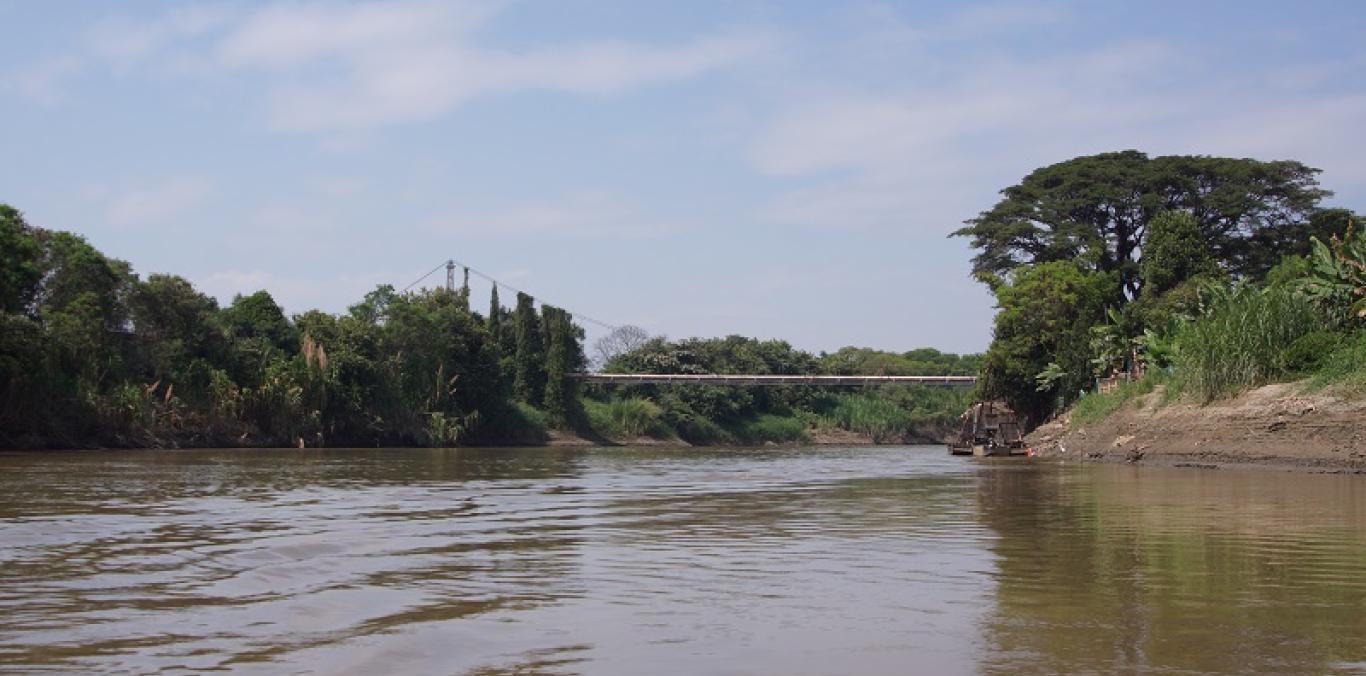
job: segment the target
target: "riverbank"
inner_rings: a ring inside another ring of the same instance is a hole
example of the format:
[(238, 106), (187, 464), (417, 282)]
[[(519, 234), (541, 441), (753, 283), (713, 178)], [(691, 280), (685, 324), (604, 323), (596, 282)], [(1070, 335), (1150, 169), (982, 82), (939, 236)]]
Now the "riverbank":
[(1147, 464), (1215, 469), (1227, 466), (1261, 467), (1302, 471), (1366, 473), (1366, 400), (1346, 400), (1327, 391), (1307, 392), (1303, 383), (1283, 383), (1264, 386), (1226, 400), (1200, 405), (1184, 401), (1164, 403), (1162, 387), (1128, 402), (1106, 418), (1087, 424), (1074, 424), (1071, 411), (1029, 433), (1025, 441), (1039, 457), (1098, 462)]

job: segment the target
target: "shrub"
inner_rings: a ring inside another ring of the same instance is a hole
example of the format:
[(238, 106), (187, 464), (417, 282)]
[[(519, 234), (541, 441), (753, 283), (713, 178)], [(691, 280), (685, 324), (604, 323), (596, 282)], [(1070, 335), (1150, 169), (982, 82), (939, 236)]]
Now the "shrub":
[(1311, 381), (1311, 387), (1318, 388), (1334, 386), (1338, 393), (1349, 398), (1359, 398), (1366, 397), (1366, 330), (1360, 330), (1344, 337), (1338, 348), (1321, 358), (1319, 367)]
[(656, 404), (648, 399), (634, 397), (622, 399), (613, 399), (609, 406), (610, 416), (620, 430), (627, 436), (636, 437), (644, 435), (666, 435), (667, 431), (662, 421), (662, 409)]
[(914, 421), (912, 413), (887, 400), (859, 395), (842, 395), (827, 417), (836, 427), (869, 435), (876, 442), (881, 442), (898, 439), (906, 434)]
[(668, 437), (673, 432), (663, 418), (663, 409), (652, 401), (639, 397), (616, 398), (607, 403), (592, 399), (584, 399), (582, 403), (590, 428), (600, 436), (611, 438), (631, 438), (645, 436)]
[(1104, 419), (1122, 408), (1126, 403), (1135, 398), (1152, 392), (1161, 376), (1158, 371), (1139, 380), (1120, 382), (1115, 389), (1108, 393), (1092, 392), (1082, 396), (1074, 405), (1071, 415), (1071, 425), (1076, 426), (1090, 424)]
[(690, 412), (679, 412), (669, 421), (681, 439), (696, 445), (706, 445), (733, 442), (736, 437), (706, 417)]
[(536, 444), (545, 440), (548, 432), (548, 422), (546, 414), (540, 410), (524, 402), (516, 401), (489, 408), (489, 414), (483, 415), (473, 435), (476, 440), (495, 443), (515, 443)]
[(585, 398), (582, 403), (588, 426), (596, 435), (606, 438), (621, 437), (621, 433), (612, 417), (609, 403), (589, 398)]
[(1290, 344), (1285, 355), (1285, 366), (1288, 371), (1299, 374), (1308, 374), (1317, 370), (1325, 358), (1342, 346), (1347, 336), (1342, 333), (1329, 330), (1321, 330), (1305, 334)]
[(740, 424), (739, 435), (744, 441), (752, 443), (763, 443), (767, 442), (782, 443), (804, 442), (809, 440), (805, 424), (797, 418), (766, 414)]

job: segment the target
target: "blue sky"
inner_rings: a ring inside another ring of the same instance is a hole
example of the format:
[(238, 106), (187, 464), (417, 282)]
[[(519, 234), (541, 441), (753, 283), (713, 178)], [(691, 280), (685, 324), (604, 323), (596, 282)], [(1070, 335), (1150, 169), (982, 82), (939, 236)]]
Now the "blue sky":
[[(24, 210), (32, 224), (78, 232), (140, 271), (180, 273), (226, 303), (234, 293), (268, 288), (289, 311), (342, 310), (380, 282), (403, 286), (450, 256), (571, 310), (673, 337), (739, 334), (783, 338), (812, 351), (854, 344), (901, 350), (927, 345), (954, 351), (980, 351), (990, 340), (991, 297), (970, 278), (966, 242), (945, 236), (1033, 168), (1083, 154), (1123, 149), (1300, 160), (1320, 168), (1336, 204), (1366, 210), (1362, 131), (1366, 124), (1366, 5), (1355, 2), (944, 3), (716, 2), (465, 2), (54, 3), (0, 0), (0, 97), (0, 199)], [(476, 304), (486, 303), (487, 285), (475, 284)]]

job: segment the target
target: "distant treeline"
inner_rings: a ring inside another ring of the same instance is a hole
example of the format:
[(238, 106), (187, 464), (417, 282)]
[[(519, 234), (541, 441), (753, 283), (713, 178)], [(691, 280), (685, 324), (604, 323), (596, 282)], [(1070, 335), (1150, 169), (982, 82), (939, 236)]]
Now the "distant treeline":
[[(1110, 403), (1164, 385), (1169, 400), (1186, 395), (1205, 401), (1278, 379), (1312, 378), (1317, 385), (1333, 385), (1349, 397), (1366, 393), (1366, 244), (1361, 217), (1346, 209), (1320, 206), (1331, 193), (1317, 185), (1318, 170), (1296, 162), (1192, 156), (1150, 157), (1133, 150), (1080, 157), (1033, 171), (1018, 184), (1003, 189), (1001, 200), (953, 234), (972, 239), (974, 275), (990, 287), (998, 302), (992, 342), (982, 365), (981, 394), (1004, 399), (1036, 424), (1073, 403), (1101, 378), (1119, 376), (1140, 380), (1123, 387)], [(1083, 412), (1105, 409), (1093, 398), (1079, 408)]]
[[(887, 440), (899, 439), (927, 424), (941, 424), (961, 411), (968, 397), (964, 391), (918, 387), (845, 392), (793, 388), (645, 387), (583, 391), (566, 374), (586, 369), (582, 332), (568, 313), (519, 293), (512, 308), (502, 306), (495, 288), (486, 314), (471, 308), (468, 289), (400, 293), (381, 285), (339, 316), (314, 310), (288, 317), (267, 291), (238, 296), (225, 308), (177, 275), (153, 274), (141, 279), (126, 262), (107, 257), (75, 234), (32, 227), (16, 209), (0, 204), (0, 447), (18, 448), (114, 446), (436, 446), (489, 443), (542, 443), (553, 429), (605, 440), (646, 436), (683, 439), (699, 443), (799, 441), (821, 426), (856, 430)], [(817, 356), (794, 349), (785, 342), (740, 338), (668, 342), (627, 326), (598, 344), (599, 362), (616, 371), (701, 373), (971, 374), (977, 370), (977, 359), (922, 349), (902, 354), (854, 348)]]
[[(972, 397), (968, 389), (918, 385), (880, 385), (855, 390), (830, 388), (702, 385), (629, 385), (603, 389), (593, 388), (586, 403), (592, 426), (599, 429), (654, 430), (656, 435), (675, 435), (692, 443), (727, 443), (792, 442), (806, 440), (813, 431), (840, 429), (872, 437), (875, 441), (942, 440), (946, 427), (966, 408)], [(801, 375), (972, 375), (978, 371), (979, 355), (958, 355), (927, 348), (897, 353), (848, 346), (830, 354), (811, 355), (780, 340), (759, 340), (738, 336), (670, 342), (662, 338), (647, 338), (636, 329), (637, 341), (621, 341), (612, 336), (605, 338), (623, 351), (613, 355), (598, 351), (607, 372), (700, 374), (717, 373)], [(629, 424), (628, 416), (649, 422)]]

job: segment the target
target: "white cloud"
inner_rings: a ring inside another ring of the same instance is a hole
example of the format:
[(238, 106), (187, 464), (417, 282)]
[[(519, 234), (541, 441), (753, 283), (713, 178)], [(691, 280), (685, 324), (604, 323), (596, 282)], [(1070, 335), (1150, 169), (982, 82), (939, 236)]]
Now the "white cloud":
[(280, 128), (295, 130), (347, 130), (432, 119), (477, 96), (525, 90), (543, 90), (585, 94), (609, 94), (645, 84), (683, 79), (738, 61), (766, 47), (769, 38), (759, 35), (705, 36), (679, 46), (656, 46), (624, 42), (600, 42), (532, 49), (520, 52), (500, 51), (478, 47), (471, 34), (497, 12), (495, 5), (413, 2), (349, 5), (275, 5), (256, 12), (223, 39), (217, 53), (227, 67), (255, 69), (271, 78), (269, 103), (271, 123)]
[(6, 73), (3, 82), (4, 88), (24, 98), (44, 106), (52, 106), (61, 103), (66, 97), (65, 85), (67, 80), (79, 74), (82, 68), (82, 60), (71, 56), (62, 56), (47, 59), (25, 66), (13, 69)]
[(994, 191), (1018, 180), (1032, 168), (1084, 154), (1134, 148), (1155, 154), (1200, 153), (1269, 159), (1298, 159), (1326, 169), (1325, 182), (1366, 180), (1349, 143), (1366, 114), (1366, 98), (1343, 92), (1307, 92), (1301, 84), (1279, 90), (1260, 73), (1217, 74), (1205, 69), (1195, 49), (1159, 42), (1132, 42), (1035, 59), (985, 60), (923, 64), (926, 72), (948, 68), (949, 77), (907, 77), (905, 85), (890, 92), (862, 90), (817, 93), (791, 102), (755, 139), (748, 150), (751, 164), (762, 173), (799, 182), (761, 208), (761, 215), (773, 221), (820, 227), (903, 227), (913, 223), (948, 231), (990, 204)]
[(175, 8), (154, 20), (138, 20), (111, 19), (96, 25), (89, 32), (89, 47), (92, 57), (119, 67), (126, 67), (177, 44), (209, 33), (225, 25), (232, 17), (229, 6), (203, 4)]
[(249, 11), (234, 5), (207, 5), (176, 8), (153, 20), (107, 20), (87, 30), (84, 44), (70, 55), (41, 61), (6, 78), (9, 88), (34, 100), (50, 103), (60, 100), (62, 82), (75, 74), (103, 66), (121, 72), (141, 67), (163, 75), (204, 77), (246, 70), (263, 81), (269, 121), (277, 129), (355, 134), (374, 127), (434, 119), (475, 97), (530, 90), (596, 95), (617, 93), (640, 86), (689, 78), (740, 61), (768, 48), (772, 40), (764, 34), (739, 33), (701, 36), (674, 46), (603, 40), (527, 48), (517, 52), (480, 47), (476, 32), (500, 11), (504, 3), (472, 1), (457, 3), (422, 0), (348, 3), (276, 2)]
[(209, 180), (198, 177), (171, 177), (126, 191), (112, 200), (107, 209), (107, 222), (117, 226), (142, 226), (171, 224), (175, 219), (183, 217), (201, 205), (212, 191), (212, 184)]

